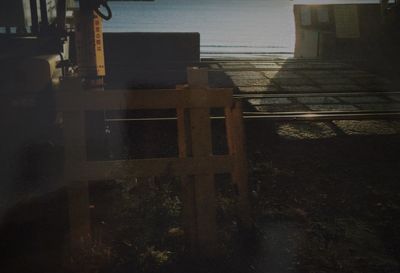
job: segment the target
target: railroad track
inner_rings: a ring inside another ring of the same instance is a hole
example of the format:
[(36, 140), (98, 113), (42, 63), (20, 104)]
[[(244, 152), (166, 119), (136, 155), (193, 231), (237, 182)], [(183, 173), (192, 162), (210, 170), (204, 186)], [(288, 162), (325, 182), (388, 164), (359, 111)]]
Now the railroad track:
[[(296, 93), (264, 94), (235, 94), (234, 97), (241, 100), (287, 98), (304, 98), (327, 97), (358, 97), (358, 98), (375, 96), (387, 98), (387, 105), (390, 106), (392, 102), (399, 108), (384, 110), (361, 110), (343, 111), (339, 110), (323, 111), (315, 111), (311, 110), (303, 111), (259, 111), (251, 109), (250, 110), (248, 105), (243, 113), (244, 120), (262, 120), (279, 122), (280, 121), (320, 121), (343, 120), (395, 120), (400, 119), (400, 100), (399, 102), (388, 100), (389, 96), (400, 96), (400, 92), (394, 91), (387, 91), (377, 92), (368, 91), (364, 92), (346, 92), (312, 93)], [(153, 121), (175, 121), (177, 117), (169, 116), (167, 117), (130, 118), (106, 118), (105, 122)], [(211, 119), (216, 120), (225, 118), (221, 115), (213, 115)], [(373, 106), (375, 103), (368, 103)], [(334, 106), (336, 104), (329, 104)]]
[[(247, 112), (243, 112), (243, 118), (246, 120), (253, 120), (284, 121), (320, 121), (343, 120), (391, 120), (400, 119), (400, 110), (398, 111), (315, 111), (293, 112)], [(175, 117), (154, 117), (150, 118), (106, 118), (104, 122), (108, 122), (151, 121), (173, 121), (178, 119)], [(225, 119), (225, 116), (212, 116), (211, 120), (220, 120)]]
[[(400, 92), (381, 77), (359, 69), (352, 65), (340, 60), (323, 61), (318, 59), (312, 60), (286, 59), (264, 59), (256, 58), (218, 59), (208, 58), (201, 61), (200, 66), (209, 68), (210, 86), (217, 87), (226, 87), (226, 79), (230, 80), (231, 87), (235, 88), (234, 98), (242, 100), (244, 105), (244, 120), (294, 121), (353, 120), (400, 119)], [(173, 116), (124, 119), (105, 119), (109, 122), (130, 121), (149, 121), (176, 120)], [(223, 113), (212, 113), (212, 119), (223, 119)]]
[[(243, 115), (245, 120), (287, 121), (318, 121), (341, 120), (392, 120), (400, 118), (400, 91), (381, 91), (379, 92), (369, 91), (363, 92), (343, 92), (295, 93), (249, 94), (234, 94), (234, 98), (242, 100), (245, 104)], [(345, 97), (352, 97), (360, 99), (377, 97), (384, 98), (385, 102), (382, 105), (382, 101), (365, 103), (362, 105), (373, 106), (377, 103), (381, 106), (387, 105), (387, 109), (368, 109), (340, 110), (340, 106), (352, 106), (361, 104), (356, 104), (346, 103), (342, 101), (338, 103), (325, 104), (333, 107), (331, 111), (322, 110), (285, 111), (283, 106), (280, 110), (281, 104), (274, 104), (276, 111), (259, 111), (254, 107), (261, 106), (267, 106), (262, 104), (256, 105), (252, 105), (247, 101), (257, 99), (263, 100), (266, 99), (277, 99), (320, 98), (342, 98)], [(123, 118), (106, 118), (105, 122), (153, 121), (171, 121), (176, 120), (176, 116), (168, 115), (170, 116)], [(222, 113), (213, 113), (211, 119), (225, 119)], [(399, 101), (390, 98), (395, 96)]]

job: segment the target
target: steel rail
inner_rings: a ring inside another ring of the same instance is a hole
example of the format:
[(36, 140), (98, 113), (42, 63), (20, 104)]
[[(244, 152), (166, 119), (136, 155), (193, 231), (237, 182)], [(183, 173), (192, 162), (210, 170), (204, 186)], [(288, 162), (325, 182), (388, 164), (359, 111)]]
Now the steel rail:
[[(271, 121), (312, 121), (335, 120), (380, 120), (384, 119), (391, 120), (400, 118), (400, 111), (330, 111), (326, 112), (320, 111), (309, 111), (307, 112), (245, 112), (243, 117), (245, 120), (256, 119), (263, 119)], [(117, 122), (140, 121), (173, 121), (177, 119), (176, 117), (156, 117), (152, 118), (106, 118), (105, 122)], [(225, 119), (225, 116), (211, 116), (211, 120), (220, 120)]]
[(247, 94), (233, 94), (234, 98), (243, 99), (251, 99), (274, 98), (282, 98), (303, 97), (341, 97), (346, 96), (344, 97), (351, 96), (375, 96), (396, 95), (400, 95), (400, 91), (360, 91), (362, 92), (357, 91), (353, 92), (346, 91), (342, 92), (318, 92), (296, 93), (279, 93), (259, 94), (255, 93)]
[(244, 113), (244, 119), (262, 119), (274, 121), (313, 121), (336, 120), (392, 120), (400, 118), (400, 111), (365, 111), (343, 112), (315, 112), (309, 111), (311, 112), (292, 112), (260, 113), (250, 113), (248, 112)]
[(242, 67), (228, 67), (230, 68), (225, 67), (217, 68), (219, 69), (213, 68), (209, 69), (209, 72), (229, 72), (238, 71), (243, 72), (262, 71), (283, 71), (281, 72), (290, 71), (322, 71), (340, 71), (344, 69), (349, 70), (354, 70), (354, 68), (345, 66), (341, 67), (331, 67), (333, 68), (327, 67), (284, 67), (284, 65), (281, 67), (274, 67), (262, 68), (250, 67), (246, 68)]

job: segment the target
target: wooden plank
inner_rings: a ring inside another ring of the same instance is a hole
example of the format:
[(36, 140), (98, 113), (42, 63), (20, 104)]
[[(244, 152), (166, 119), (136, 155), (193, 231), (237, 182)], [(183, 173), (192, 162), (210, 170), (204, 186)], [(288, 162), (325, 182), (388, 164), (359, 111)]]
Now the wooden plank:
[[(204, 256), (214, 256), (216, 252), (216, 244), (217, 240), (216, 231), (216, 201), (215, 196), (214, 173), (200, 175), (192, 177), (194, 190), (196, 225), (196, 246), (197, 254)], [(209, 108), (205, 108), (195, 109), (188, 109), (188, 119), (189, 123), (188, 132), (190, 136), (190, 143), (191, 147), (190, 152), (193, 157), (212, 155), (211, 132), (211, 125), (209, 113)], [(188, 68), (187, 72), (189, 85), (190, 89), (206, 89), (208, 86), (208, 70), (200, 68)]]
[[(215, 256), (217, 251), (217, 235), (216, 212), (216, 199), (214, 175), (215, 172), (209, 172), (208, 174), (196, 175), (194, 178), (195, 196), (196, 204), (197, 238), (198, 250), (201, 256)], [(205, 108), (206, 109), (190, 109), (190, 121), (192, 153), (194, 157), (202, 157), (212, 155), (211, 130), (211, 125), (209, 113), (209, 109)]]
[[(183, 219), (183, 225), (185, 232), (185, 244), (190, 253), (196, 253), (197, 245), (197, 227), (196, 206), (194, 176), (181, 176), (181, 182), (183, 209), (182, 213)], [(193, 155), (192, 154), (190, 127), (189, 109), (185, 109), (179, 108), (177, 111), (178, 144), (179, 150), (179, 158), (186, 158)]]
[(151, 159), (147, 159), (112, 161), (100, 161), (86, 162), (79, 166), (76, 167), (77, 170), (76, 175), (87, 180), (121, 179), (131, 177), (174, 176), (196, 175), (212, 173), (228, 173), (232, 171), (233, 167), (233, 160), (231, 156), (203, 156), (205, 157), (187, 158), (173, 158)]
[(233, 108), (225, 108), (226, 120), (226, 127), (229, 151), (229, 153), (234, 159), (234, 169), (232, 173), (232, 177), (233, 183), (237, 186), (238, 194), (238, 213), (241, 225), (247, 229), (252, 227), (252, 221), (249, 198), (248, 179), (248, 171), (247, 158), (245, 144), (244, 128), (241, 103), (239, 101), (235, 101)]
[(232, 89), (212, 89), (208, 90), (177, 90), (124, 90), (90, 91), (86, 90), (81, 92), (59, 92), (57, 95), (57, 104), (59, 111), (66, 111), (83, 110), (87, 111), (94, 110), (113, 110), (136, 109), (164, 109), (187, 108), (211, 108), (226, 107), (232, 104)]
[(71, 249), (78, 249), (84, 246), (85, 242), (90, 239), (90, 218), (88, 181), (82, 178), (79, 171), (81, 166), (86, 160), (86, 144), (85, 137), (84, 116), (84, 112), (64, 112), (63, 117), (65, 154), (64, 173), (64, 178), (68, 187), (70, 235)]
[[(189, 194), (192, 194), (194, 209), (194, 223), (195, 227), (192, 239), (192, 254), (199, 255), (205, 257), (215, 257), (217, 249), (216, 201), (215, 192), (214, 173), (210, 172), (211, 173), (192, 176), (188, 180), (190, 186), (191, 186)], [(198, 157), (210, 156), (212, 154), (211, 133), (211, 125), (209, 113), (209, 109), (210, 105), (206, 105), (202, 108), (188, 109), (186, 117), (186, 133), (188, 138), (187, 147), (187, 155)], [(188, 68), (187, 72), (190, 91), (195, 92), (206, 100), (208, 94), (203, 94), (202, 90), (206, 90), (208, 85), (208, 73), (207, 69), (195, 68)]]
[(178, 140), (179, 156), (180, 158), (184, 158), (190, 156), (191, 156), (191, 154), (190, 133), (187, 131), (190, 126), (189, 118), (188, 113), (188, 109), (178, 108), (177, 111), (177, 120)]

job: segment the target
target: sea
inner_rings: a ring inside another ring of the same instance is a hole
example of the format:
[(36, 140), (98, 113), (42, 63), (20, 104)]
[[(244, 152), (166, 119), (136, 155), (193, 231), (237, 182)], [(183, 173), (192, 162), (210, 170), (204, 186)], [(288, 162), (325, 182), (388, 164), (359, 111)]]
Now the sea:
[(113, 18), (104, 24), (104, 32), (200, 32), (201, 53), (202, 57), (226, 56), (230, 55), (239, 56), (255, 56), (275, 54), (282, 55), (292, 55), (294, 50), (294, 30), (293, 1), (287, 0), (157, 0), (150, 2), (136, 2), (130, 1), (109, 2), (113, 12)]

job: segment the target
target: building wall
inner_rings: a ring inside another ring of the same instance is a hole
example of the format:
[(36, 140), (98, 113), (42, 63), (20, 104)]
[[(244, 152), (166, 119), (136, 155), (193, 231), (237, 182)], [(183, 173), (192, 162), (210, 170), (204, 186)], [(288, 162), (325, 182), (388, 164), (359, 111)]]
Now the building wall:
[(295, 5), (294, 9), (296, 29), (296, 37), (295, 56), (307, 58), (322, 58), (353, 57), (362, 56), (374, 52), (379, 45), (383, 35), (381, 9), (379, 4), (367, 4), (349, 5)]

